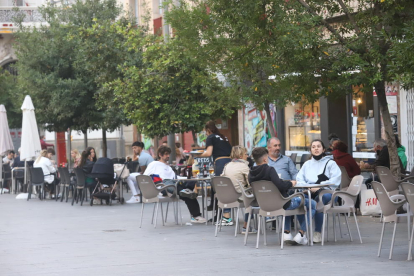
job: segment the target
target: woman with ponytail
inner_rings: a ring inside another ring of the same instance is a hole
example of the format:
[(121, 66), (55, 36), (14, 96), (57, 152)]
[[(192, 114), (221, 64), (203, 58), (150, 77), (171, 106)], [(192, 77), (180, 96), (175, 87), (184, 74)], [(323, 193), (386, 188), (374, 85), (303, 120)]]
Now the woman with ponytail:
[[(80, 168), (84, 171), (85, 175), (90, 174), (92, 171), (93, 166), (96, 161), (96, 158), (95, 149), (91, 147), (89, 147), (84, 151), (82, 152), (81, 156), (81, 160), (78, 166)], [(85, 185), (89, 188), (90, 192), (91, 195), (96, 185), (96, 181), (94, 178), (86, 177), (86, 181)]]
[[(219, 177), (222, 173), (225, 165), (231, 161), (230, 155), (232, 150), (232, 147), (229, 142), (227, 138), (222, 134), (220, 132), (213, 121), (208, 121), (204, 128), (206, 132), (207, 136), (206, 143), (206, 151), (199, 157), (208, 157), (212, 156), (214, 163), (214, 174)], [(212, 204), (214, 196), (214, 190), (211, 194), (211, 198), (212, 198), (210, 206), (208, 206), (208, 210), (212, 210), (213, 206)]]

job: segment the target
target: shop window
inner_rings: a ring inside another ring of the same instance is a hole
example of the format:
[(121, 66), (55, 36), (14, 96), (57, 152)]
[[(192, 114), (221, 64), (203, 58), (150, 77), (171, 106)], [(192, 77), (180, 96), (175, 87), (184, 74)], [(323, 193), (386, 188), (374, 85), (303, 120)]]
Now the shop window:
[(375, 126), (373, 102), (373, 93), (363, 93), (354, 88), (354, 92), (352, 101), (353, 105), (352, 120), (353, 118), (352, 131), (353, 152), (354, 157), (358, 158), (373, 158), (372, 153), (367, 152), (372, 152), (373, 144), (375, 140)]
[(321, 138), (320, 121), (320, 105), (318, 100), (317, 102), (310, 104), (298, 103), (294, 103), (285, 107), (286, 132), (286, 151), (308, 151), (310, 144), (312, 140)]

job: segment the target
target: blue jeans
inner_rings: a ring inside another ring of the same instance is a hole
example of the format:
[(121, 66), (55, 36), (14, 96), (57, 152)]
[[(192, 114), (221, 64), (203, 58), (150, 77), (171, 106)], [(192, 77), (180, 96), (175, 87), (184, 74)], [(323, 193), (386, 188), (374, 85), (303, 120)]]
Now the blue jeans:
[[(290, 206), (285, 210), (292, 210), (297, 208), (301, 203), (301, 197), (295, 197), (293, 198), (292, 198)], [(305, 232), (307, 231), (306, 226), (305, 216), (303, 215), (297, 215), (297, 218), (299, 222), (300, 226), (300, 230), (304, 231)], [(308, 221), (309, 221), (315, 216), (316, 208), (316, 202), (313, 200), (311, 200), (311, 211), (308, 210)], [(285, 230), (290, 231), (291, 229), (291, 218), (290, 216), (286, 216), (285, 221)], [(306, 196), (305, 201), (305, 206), (308, 207), (309, 205), (309, 200)]]

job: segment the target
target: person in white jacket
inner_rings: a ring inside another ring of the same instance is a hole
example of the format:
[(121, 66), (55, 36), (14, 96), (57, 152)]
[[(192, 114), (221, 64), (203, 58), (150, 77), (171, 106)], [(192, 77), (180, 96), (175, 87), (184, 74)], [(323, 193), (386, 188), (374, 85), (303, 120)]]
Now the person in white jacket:
[[(297, 185), (310, 184), (323, 184), (327, 183), (335, 185), (333, 189), (339, 186), (341, 182), (341, 171), (335, 161), (325, 154), (325, 146), (321, 140), (317, 139), (312, 141), (310, 149), (312, 156), (310, 160), (306, 161), (300, 170), (297, 176)], [(315, 215), (315, 229), (313, 237), (313, 242), (321, 242), (321, 234), (323, 219), (323, 214), (317, 212)], [(318, 195), (320, 188), (311, 188), (312, 198), (314, 198), (318, 203), (319, 199)], [(322, 198), (323, 204), (328, 204), (331, 200), (332, 194), (325, 194)]]
[[(52, 165), (51, 161), (47, 156), (48, 153), (47, 150), (42, 150), (39, 156), (36, 160), (33, 165), (34, 168), (38, 167), (43, 169), (42, 170), (44, 175), (44, 179), (46, 183), (51, 184), (54, 182), (54, 176), (55, 175), (51, 174), (56, 172), (56, 168)], [(50, 188), (49, 186), (50, 192), (50, 193), (54, 193), (52, 184)]]

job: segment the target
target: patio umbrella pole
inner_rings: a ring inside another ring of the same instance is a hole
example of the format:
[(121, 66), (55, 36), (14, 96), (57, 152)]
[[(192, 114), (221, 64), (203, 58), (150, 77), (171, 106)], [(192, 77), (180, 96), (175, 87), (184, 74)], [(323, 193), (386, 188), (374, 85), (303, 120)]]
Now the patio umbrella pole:
[(27, 185), (28, 188), (27, 177), (27, 160), (25, 160), (24, 171), (24, 185)]
[(3, 186), (4, 186), (2, 177), (2, 173), (3, 163), (2, 159), (3, 159), (2, 155), (0, 153), (0, 180), (2, 187), (0, 194), (3, 193)]

